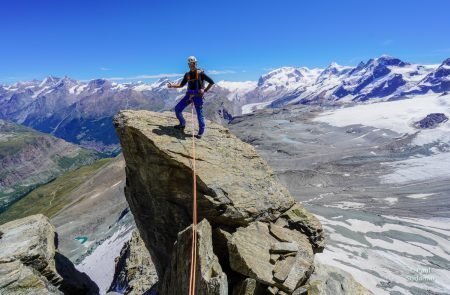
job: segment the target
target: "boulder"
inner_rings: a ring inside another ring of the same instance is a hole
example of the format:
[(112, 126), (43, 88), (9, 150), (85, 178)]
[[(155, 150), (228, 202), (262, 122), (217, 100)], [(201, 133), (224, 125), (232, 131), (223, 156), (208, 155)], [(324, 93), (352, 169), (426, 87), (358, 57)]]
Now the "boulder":
[(315, 259), (314, 263), (315, 267), (313, 272), (308, 282), (303, 288), (298, 288), (304, 292), (299, 294), (306, 294), (303, 289), (307, 288), (307, 294), (310, 295), (373, 295), (373, 293), (368, 290), (355, 280), (349, 273), (330, 265), (324, 264)]
[(0, 294), (98, 294), (98, 287), (84, 273), (80, 273), (68, 259), (61, 254), (57, 252), (57, 241), (54, 227), (50, 223), (48, 218), (43, 215), (39, 214), (8, 222), (0, 226), (1, 235), (0, 240)]
[[(276, 285), (283, 291), (290, 293), (292, 292), (307, 280), (314, 269), (314, 254), (312, 246), (307, 236), (299, 231), (294, 230), (290, 230), (286, 228), (278, 228), (278, 234), (285, 236), (290, 236), (290, 240), (287, 241), (298, 245), (298, 250), (294, 256), (294, 261), (292, 264), (292, 254), (290, 253), (282, 254), (276, 264), (276, 269), (274, 269), (274, 279), (277, 283)], [(277, 268), (280, 258), (283, 264), (278, 268)], [(271, 228), (275, 228), (276, 226), (271, 225)], [(279, 274), (275, 271), (280, 269)], [(283, 261), (283, 260), (290, 261), (289, 263)], [(289, 270), (288, 266), (290, 266), (293, 265)]]
[(109, 290), (111, 292), (116, 291), (122, 294), (139, 295), (143, 294), (151, 289), (152, 286), (158, 282), (158, 277), (154, 265), (142, 239), (141, 239), (137, 230), (133, 231), (131, 239), (124, 245), (120, 253), (120, 256), (115, 259), (116, 264), (114, 277)]
[(283, 282), (277, 285), (283, 290), (291, 293), (308, 279), (314, 268), (311, 260), (313, 260), (313, 256), (304, 257), (303, 253), (298, 253), (295, 257), (294, 265), (289, 272), (286, 278)]
[(273, 271), (273, 276), (275, 281), (280, 282), (284, 282), (294, 266), (296, 260), (295, 256), (289, 256), (284, 259), (281, 259), (277, 261)]
[(247, 227), (238, 229), (232, 236), (228, 244), (230, 263), (231, 268), (235, 271), (241, 274), (259, 281), (266, 285), (274, 285), (273, 274), (274, 265), (270, 263), (270, 251), (272, 243), (276, 242), (276, 239), (269, 234), (268, 224), (261, 222), (254, 222)]
[(280, 226), (289, 228), (297, 230), (303, 233), (307, 236), (311, 243), (313, 247), (314, 253), (318, 253), (322, 252), (325, 246), (325, 238), (322, 226), (320, 222), (313, 214), (308, 211), (302, 206), (297, 203), (282, 214), (280, 218), (277, 220), (276, 224)]
[[(197, 235), (197, 252), (196, 287), (195, 294), (202, 295), (228, 295), (228, 288), (227, 276), (223, 271), (217, 257), (213, 252), (212, 237), (212, 231), (211, 226), (207, 220), (203, 219), (196, 227)], [(192, 242), (192, 226), (190, 226), (179, 234), (173, 249), (172, 257), (170, 266), (167, 270), (159, 288), (161, 294), (182, 295), (189, 294), (190, 271)]]
[(303, 283), (307, 280), (313, 269), (314, 254), (308, 238), (303, 234), (294, 230), (279, 228), (280, 233), (285, 236), (290, 236), (289, 241), (284, 244), (295, 245), (297, 251), (291, 255), (285, 256), (279, 255), (277, 260), (273, 264), (274, 258), (271, 254), (274, 245), (278, 243), (276, 238), (270, 233), (269, 224), (257, 221), (244, 228), (245, 227), (238, 228), (229, 241), (228, 245), (230, 261), (230, 265), (233, 270), (243, 275), (250, 277), (267, 286), (274, 286), (281, 290), (292, 292)]
[(287, 242), (292, 241), (292, 237), (290, 236), (289, 231), (287, 231), (282, 227), (279, 226), (275, 224), (270, 224), (269, 226), (270, 232), (276, 239), (282, 242)]

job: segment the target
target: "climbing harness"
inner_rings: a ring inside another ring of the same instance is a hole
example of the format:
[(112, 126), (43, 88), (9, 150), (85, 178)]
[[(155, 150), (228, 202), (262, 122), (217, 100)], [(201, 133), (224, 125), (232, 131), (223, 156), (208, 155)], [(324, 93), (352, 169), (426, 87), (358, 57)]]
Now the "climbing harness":
[(192, 155), (193, 163), (192, 167), (193, 175), (193, 210), (192, 217), (193, 215), (192, 234), (192, 240), (191, 259), (190, 276), (189, 295), (195, 295), (196, 287), (196, 280), (197, 246), (197, 234), (196, 230), (197, 222), (197, 199), (196, 176), (196, 160), (195, 143), (195, 139), (194, 132), (195, 134), (194, 111), (194, 104), (192, 103), (191, 115), (192, 135)]
[(196, 90), (203, 89), (204, 87), (203, 82), (200, 78), (199, 80), (199, 74), (203, 73), (203, 70), (199, 69), (196, 69), (195, 79), (191, 79), (191, 76), (189, 71), (187, 77), (188, 84), (191, 80), (195, 80), (196, 82)]

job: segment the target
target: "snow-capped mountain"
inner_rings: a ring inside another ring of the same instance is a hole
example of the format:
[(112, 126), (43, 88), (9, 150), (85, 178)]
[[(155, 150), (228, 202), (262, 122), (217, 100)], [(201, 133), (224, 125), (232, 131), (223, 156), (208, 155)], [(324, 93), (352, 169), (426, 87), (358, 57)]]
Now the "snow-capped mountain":
[(247, 100), (251, 102), (259, 100), (260, 101), (275, 100), (279, 99), (286, 100), (292, 96), (301, 93), (311, 86), (321, 73), (321, 69), (309, 69), (305, 67), (298, 68), (290, 67), (284, 67), (282, 68), (276, 69), (260, 77), (257, 87), (253, 92), (249, 93), (252, 97)]
[(430, 90), (438, 93), (448, 91), (450, 90), (450, 58), (444, 61), (436, 70), (428, 74), (417, 86), (415, 91), (410, 91), (410, 93), (425, 93)]
[[(387, 100), (400, 97), (406, 95), (407, 91), (417, 85), (424, 77), (435, 69), (433, 66), (426, 66), (406, 63), (399, 59), (387, 56), (382, 56), (375, 59), (371, 59), (365, 63), (361, 63), (356, 67), (352, 68), (346, 67), (341, 67), (333, 64), (323, 70), (318, 79), (304, 91), (287, 103), (318, 104), (327, 104), (366, 101), (371, 99), (380, 100)], [(301, 85), (299, 89), (305, 86)]]
[(257, 85), (257, 81), (245, 81), (241, 82), (229, 81), (220, 81), (216, 84), (225, 91), (228, 91), (229, 93), (227, 96), (228, 100), (238, 102), (242, 98), (246, 96), (249, 92), (255, 89)]
[(450, 90), (449, 81), (449, 72), (448, 59), (441, 65), (426, 65), (412, 64), (393, 57), (383, 55), (383, 56), (360, 63), (355, 67), (343, 66), (333, 63), (324, 69), (290, 68), (281, 68), (270, 72), (259, 79), (258, 85), (241, 100), (248, 103), (241, 108), (243, 113), (250, 112), (255, 109), (267, 107), (280, 107), (290, 104), (308, 104), (331, 105), (362, 102), (370, 102), (403, 99), (415, 94), (425, 94), (430, 90), (434, 92), (442, 92)]
[[(450, 90), (450, 59), (445, 60), (441, 65), (424, 65), (412, 64), (390, 56), (383, 56), (360, 63), (355, 67), (342, 66), (332, 62), (326, 69), (309, 69), (305, 67), (284, 67), (273, 70), (261, 76), (258, 81), (233, 82), (220, 80), (205, 97), (205, 110), (209, 118), (218, 121), (226, 121), (237, 115), (268, 107), (280, 107), (291, 104), (337, 105), (351, 103), (368, 103), (389, 100), (396, 100), (426, 93), (430, 91), (440, 93)], [(10, 120), (62, 138), (68, 141), (99, 150), (113, 152), (118, 146), (118, 141), (111, 123), (112, 116), (120, 109), (146, 109), (156, 111), (171, 110), (185, 90), (167, 88), (168, 78), (163, 78), (153, 83), (116, 83), (103, 78), (89, 81), (79, 81), (66, 77), (61, 78), (50, 76), (41, 81), (36, 80), (20, 82), (10, 85), (0, 85), (0, 119)]]
[[(12, 85), (0, 85), (0, 118), (28, 126), (43, 132), (49, 133), (66, 140), (98, 151), (115, 153), (119, 145), (112, 123), (112, 117), (121, 109), (144, 109), (156, 111), (170, 110), (184, 93), (183, 89), (167, 89), (168, 79), (164, 78), (150, 84), (140, 82), (134, 83), (118, 83), (103, 79), (97, 79), (85, 82), (71, 79), (67, 77), (61, 78), (50, 76), (40, 81), (36, 80), (16, 83)], [(230, 120), (230, 113), (237, 114), (240, 110), (240, 106), (234, 110), (231, 102), (233, 93), (241, 95), (240, 87), (231, 87), (229, 92), (226, 88), (218, 86), (211, 94), (205, 106), (205, 110), (210, 118)]]
[(332, 95), (338, 100), (344, 98), (350, 99), (354, 101), (365, 101), (371, 98), (387, 98), (401, 94), (404, 90), (408, 89), (422, 77), (431, 71), (432, 68), (406, 63), (396, 58), (385, 56), (375, 59), (370, 59), (367, 63), (352, 70), (344, 77), (339, 87)]

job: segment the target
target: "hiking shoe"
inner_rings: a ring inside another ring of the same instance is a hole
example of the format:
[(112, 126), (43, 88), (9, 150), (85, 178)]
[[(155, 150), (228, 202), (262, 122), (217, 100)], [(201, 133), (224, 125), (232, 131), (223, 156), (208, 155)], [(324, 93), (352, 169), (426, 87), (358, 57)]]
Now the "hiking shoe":
[(200, 134), (198, 134), (194, 136), (198, 139), (201, 139), (202, 137), (202, 135)]
[(175, 125), (174, 128), (179, 130), (184, 131), (185, 127), (185, 125), (177, 124), (179, 125)]

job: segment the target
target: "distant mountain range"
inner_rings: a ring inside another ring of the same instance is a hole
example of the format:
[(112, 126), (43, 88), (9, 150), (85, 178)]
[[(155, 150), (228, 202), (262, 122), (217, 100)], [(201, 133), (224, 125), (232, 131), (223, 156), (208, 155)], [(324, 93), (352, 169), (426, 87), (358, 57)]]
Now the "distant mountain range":
[[(355, 67), (341, 66), (334, 62), (324, 69), (311, 69), (304, 67), (284, 67), (273, 70), (261, 76), (258, 81), (235, 82), (221, 81), (206, 95), (205, 110), (209, 118), (221, 122), (227, 122), (237, 115), (268, 107), (281, 107), (291, 104), (303, 104), (336, 105), (354, 103), (369, 103), (379, 101), (402, 99), (426, 93), (430, 91), (439, 93), (450, 91), (450, 57), (440, 65), (424, 65), (412, 64), (390, 56), (382, 56), (362, 63)], [(144, 109), (156, 111), (171, 110), (185, 90), (171, 90), (167, 88), (168, 79), (161, 79), (151, 84), (141, 83), (116, 83), (102, 79), (85, 82), (74, 80), (67, 77), (59, 78), (50, 76), (41, 81), (36, 80), (0, 86), (0, 119), (10, 120), (59, 137), (71, 142), (106, 153), (115, 154), (119, 151), (118, 141), (111, 122), (113, 116), (119, 109)]]
[(323, 104), (328, 105), (357, 102), (394, 100), (408, 97), (413, 95), (424, 94), (429, 91), (438, 92), (444, 92), (450, 90), (450, 59), (445, 60), (441, 65), (425, 65), (411, 64), (389, 56), (382, 56), (375, 59), (371, 59), (365, 63), (361, 62), (358, 66), (354, 67), (341, 66), (333, 63), (324, 69), (290, 68), (281, 68), (262, 76), (259, 81), (256, 91), (269, 91), (273, 93), (270, 105), (272, 107), (278, 107), (290, 104)]

